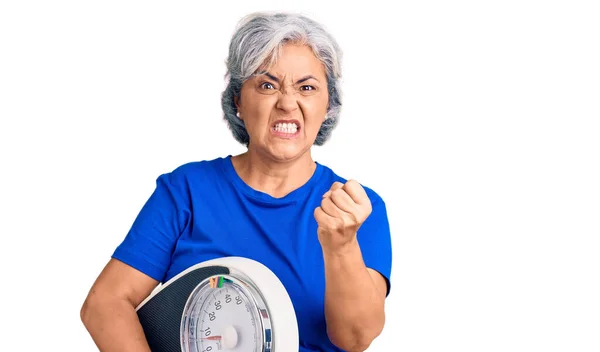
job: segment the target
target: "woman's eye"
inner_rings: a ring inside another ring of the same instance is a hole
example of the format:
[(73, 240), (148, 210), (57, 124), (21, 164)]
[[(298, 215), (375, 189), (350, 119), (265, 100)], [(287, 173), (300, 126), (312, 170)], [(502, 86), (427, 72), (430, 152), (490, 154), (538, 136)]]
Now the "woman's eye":
[(261, 84), (261, 88), (264, 89), (274, 89), (274, 87), (271, 83), (265, 82)]
[(309, 85), (305, 85), (301, 87), (301, 90), (304, 91), (311, 91), (315, 90), (315, 87)]

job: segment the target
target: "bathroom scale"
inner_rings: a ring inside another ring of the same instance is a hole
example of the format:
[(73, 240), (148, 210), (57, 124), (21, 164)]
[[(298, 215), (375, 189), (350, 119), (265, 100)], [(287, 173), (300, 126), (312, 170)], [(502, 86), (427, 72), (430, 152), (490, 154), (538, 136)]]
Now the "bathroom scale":
[(158, 287), (143, 301), (135, 309), (152, 352), (290, 352), (299, 350), (299, 339), (296, 315), (290, 298), (284, 286), (273, 272), (260, 262), (242, 257), (223, 257), (202, 262), (187, 269)]

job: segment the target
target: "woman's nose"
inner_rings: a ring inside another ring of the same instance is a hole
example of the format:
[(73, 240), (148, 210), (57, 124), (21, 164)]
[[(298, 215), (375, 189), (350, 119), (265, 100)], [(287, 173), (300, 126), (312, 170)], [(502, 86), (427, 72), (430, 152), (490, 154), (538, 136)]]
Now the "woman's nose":
[(280, 92), (277, 104), (277, 108), (278, 108), (287, 112), (290, 112), (298, 109), (297, 94), (293, 88), (287, 88), (289, 89), (284, 89)]

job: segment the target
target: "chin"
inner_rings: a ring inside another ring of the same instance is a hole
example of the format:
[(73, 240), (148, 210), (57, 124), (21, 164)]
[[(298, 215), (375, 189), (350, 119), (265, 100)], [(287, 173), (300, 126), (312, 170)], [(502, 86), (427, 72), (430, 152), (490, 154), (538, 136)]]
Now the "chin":
[(297, 159), (301, 157), (307, 153), (311, 149), (303, 147), (297, 146), (288, 145), (286, 146), (278, 146), (274, 148), (270, 148), (270, 153), (273, 158), (279, 161), (289, 161)]

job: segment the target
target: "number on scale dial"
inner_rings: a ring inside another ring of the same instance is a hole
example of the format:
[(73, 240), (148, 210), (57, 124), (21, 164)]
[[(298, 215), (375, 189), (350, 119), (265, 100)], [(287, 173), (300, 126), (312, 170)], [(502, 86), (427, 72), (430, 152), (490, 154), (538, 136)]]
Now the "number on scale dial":
[(263, 351), (266, 342), (268, 351), (270, 348), (270, 324), (268, 320), (268, 314), (258, 293), (242, 281), (228, 275), (212, 276), (202, 282), (191, 295), (184, 310), (184, 316), (182, 320), (182, 339), (183, 351), (190, 352), (245, 351)]

